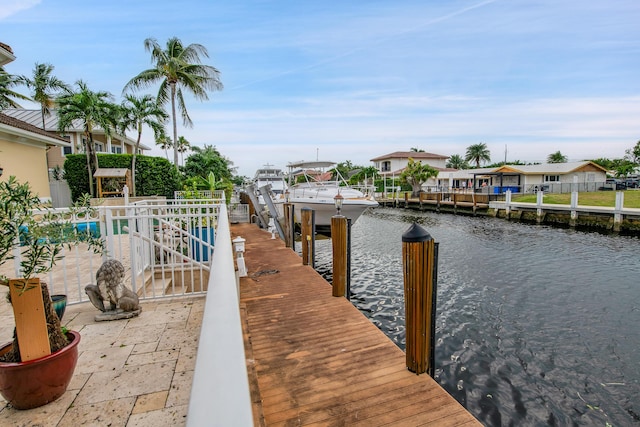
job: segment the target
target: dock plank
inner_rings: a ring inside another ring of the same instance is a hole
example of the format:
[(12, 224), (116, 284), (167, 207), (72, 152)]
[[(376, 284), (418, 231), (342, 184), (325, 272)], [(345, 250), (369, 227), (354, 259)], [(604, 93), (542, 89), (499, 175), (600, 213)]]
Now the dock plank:
[(482, 425), (428, 375), (416, 375), (407, 370), (404, 352), (400, 349), (346, 299), (333, 297), (330, 285), (309, 266), (303, 266), (300, 257), (280, 241), (271, 239), (271, 234), (252, 224), (234, 224), (231, 235), (245, 238), (245, 262), (249, 276), (240, 279), (240, 296), (247, 358), (256, 425), (274, 426), (303, 425), (332, 426), (361, 425), (403, 425), (473, 426)]

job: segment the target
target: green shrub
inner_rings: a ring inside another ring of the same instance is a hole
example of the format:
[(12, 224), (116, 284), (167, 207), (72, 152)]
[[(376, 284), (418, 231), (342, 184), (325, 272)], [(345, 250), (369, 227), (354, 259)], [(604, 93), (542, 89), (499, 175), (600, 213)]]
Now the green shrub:
[[(180, 175), (169, 161), (161, 157), (138, 155), (136, 159), (136, 190), (137, 196), (164, 196), (168, 198), (173, 198), (174, 191), (181, 189)], [(80, 154), (67, 155), (64, 166), (66, 178), (74, 201), (78, 200), (84, 193), (90, 193), (85, 154)], [(98, 154), (99, 168), (131, 168), (132, 154)]]

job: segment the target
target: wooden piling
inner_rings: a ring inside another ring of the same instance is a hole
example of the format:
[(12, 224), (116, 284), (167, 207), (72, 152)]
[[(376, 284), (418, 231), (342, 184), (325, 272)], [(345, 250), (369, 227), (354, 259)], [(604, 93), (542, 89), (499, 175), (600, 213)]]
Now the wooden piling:
[(436, 265), (436, 245), (434, 240), (425, 229), (414, 223), (402, 236), (403, 275), (404, 279), (406, 338), (406, 365), (409, 370), (418, 374), (427, 372), (433, 377), (434, 367), (435, 300), (437, 270)]
[(345, 297), (347, 278), (347, 218), (341, 215), (336, 215), (331, 218), (331, 234), (333, 259), (332, 290), (332, 295), (336, 297)]
[(313, 240), (314, 236), (313, 223), (313, 210), (305, 207), (301, 209), (301, 234), (302, 256), (302, 261), (303, 265), (313, 265)]
[(292, 205), (287, 202), (283, 204), (283, 211), (284, 221), (283, 219), (284, 224), (283, 224), (285, 239), (285, 247), (293, 247), (292, 242), (292, 237), (293, 235), (291, 227), (292, 227), (292, 223), (291, 218), (293, 214), (292, 209)]

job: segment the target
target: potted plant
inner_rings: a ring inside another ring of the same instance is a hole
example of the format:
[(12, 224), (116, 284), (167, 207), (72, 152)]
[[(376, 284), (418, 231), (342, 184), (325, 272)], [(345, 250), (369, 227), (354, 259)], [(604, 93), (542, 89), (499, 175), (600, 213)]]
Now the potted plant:
[(70, 219), (73, 215), (77, 216), (88, 215), (93, 208), (89, 206), (88, 197), (84, 198), (71, 209), (73, 214), (67, 219), (62, 219), (41, 203), (28, 184), (21, 184), (12, 176), (7, 180), (0, 183), (0, 266), (10, 261), (19, 254), (20, 260), (19, 278), (11, 279), (0, 275), (0, 284), (9, 286), (8, 298), (14, 310), (15, 326), (13, 342), (0, 347), (0, 393), (16, 409), (28, 409), (44, 405), (58, 398), (65, 392), (73, 373), (77, 359), (77, 346), (81, 336), (76, 332), (63, 330), (50, 298), (47, 285), (39, 280), (37, 276), (50, 272), (60, 258), (63, 248), (84, 242), (95, 253), (104, 253), (104, 241), (88, 233), (79, 232)]

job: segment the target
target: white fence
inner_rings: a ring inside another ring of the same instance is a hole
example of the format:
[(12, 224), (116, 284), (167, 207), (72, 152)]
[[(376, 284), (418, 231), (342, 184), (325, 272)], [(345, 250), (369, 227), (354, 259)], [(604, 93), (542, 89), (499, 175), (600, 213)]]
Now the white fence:
[[(125, 267), (127, 284), (143, 299), (164, 297), (206, 292), (217, 224), (221, 205), (210, 200), (184, 200), (169, 201), (145, 201), (122, 206), (109, 206), (97, 207), (92, 215), (81, 218), (74, 217), (69, 209), (53, 209), (54, 214), (72, 221), (79, 232), (88, 233), (105, 240), (107, 251), (103, 256), (95, 254), (83, 243), (63, 251), (63, 257), (46, 277), (40, 277), (48, 284), (51, 294), (66, 294), (70, 304), (88, 301), (84, 289), (87, 284), (95, 284), (96, 271), (106, 259), (118, 259)], [(18, 250), (15, 254), (13, 271), (1, 271), (7, 276), (20, 277), (20, 255)], [(224, 222), (229, 219), (224, 215)]]

